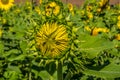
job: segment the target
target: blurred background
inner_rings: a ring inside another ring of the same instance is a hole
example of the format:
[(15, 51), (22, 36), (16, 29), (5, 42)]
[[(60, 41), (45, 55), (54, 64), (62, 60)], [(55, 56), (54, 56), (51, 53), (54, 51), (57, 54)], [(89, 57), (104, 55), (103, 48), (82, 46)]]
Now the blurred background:
[[(62, 0), (62, 2), (67, 3), (72, 3), (74, 5), (79, 6), (83, 4), (85, 0)], [(112, 5), (120, 3), (120, 0), (110, 0), (110, 5)], [(26, 0), (15, 0), (15, 3), (25, 2)], [(27, 0), (28, 1), (32, 1), (38, 3), (40, 1), (38, 0)]]

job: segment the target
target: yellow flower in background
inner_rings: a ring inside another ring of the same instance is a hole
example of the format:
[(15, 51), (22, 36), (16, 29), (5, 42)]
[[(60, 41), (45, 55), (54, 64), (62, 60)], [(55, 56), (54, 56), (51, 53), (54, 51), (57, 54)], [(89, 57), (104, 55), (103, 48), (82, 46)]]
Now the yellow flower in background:
[(55, 57), (61, 54), (61, 52), (65, 50), (66, 49), (68, 45), (68, 40), (69, 42), (68, 37), (68, 35), (66, 31), (66, 29), (64, 25), (60, 25), (56, 23), (45, 23), (47, 24), (42, 25), (36, 36), (36, 38), (37, 48), (41, 50), (39, 51), (41, 51), (43, 56), (46, 56)]
[(102, 11), (101, 8), (98, 8), (97, 11), (98, 13)]
[(45, 12), (46, 16), (50, 16), (52, 12), (52, 8), (48, 5), (46, 5)]
[(118, 19), (120, 22), (120, 16), (119, 14)]
[(0, 37), (2, 37), (2, 32), (3, 34), (2, 28), (0, 28)]
[(89, 19), (93, 18), (93, 14), (90, 12), (88, 12), (87, 15)]
[(95, 36), (99, 33), (99, 29), (98, 29), (95, 27), (92, 32), (92, 35)]
[(116, 37), (117, 40), (120, 40), (120, 34), (117, 34)]
[(100, 0), (102, 1), (98, 2), (100, 7), (102, 7), (106, 5), (108, 5), (106, 4), (110, 1), (108, 0)]
[(55, 15), (57, 15), (60, 11), (60, 6), (55, 3), (56, 2), (52, 2), (47, 5), (45, 11), (46, 9), (46, 15), (49, 16), (53, 13)]
[(56, 15), (60, 12), (60, 6), (55, 6), (55, 8), (53, 10), (53, 14)]
[(109, 9), (111, 8), (108, 4), (107, 9), (107, 10), (111, 10)]
[(98, 2), (99, 6), (102, 7), (103, 5), (103, 3), (102, 2)]
[(70, 3), (69, 2), (68, 7), (70, 12), (74, 11), (73, 10), (73, 5)]
[(42, 4), (42, 0), (39, 0), (39, 3)]
[(105, 28), (97, 28), (95, 27), (92, 31), (92, 35), (95, 36), (98, 34), (100, 33), (98, 32), (106, 32), (104, 33), (109, 32), (109, 29)]
[(55, 2), (52, 2), (48, 5), (53, 8), (54, 7), (57, 5)]
[(91, 28), (89, 26), (85, 26), (84, 29), (88, 31), (91, 31)]
[(0, 9), (4, 10), (8, 10), (13, 6), (14, 0), (0, 0)]
[(35, 10), (40, 16), (41, 12), (39, 7), (35, 7)]
[(92, 10), (92, 6), (88, 5), (86, 8), (87, 11), (91, 11)]
[(120, 30), (120, 21), (119, 22), (118, 20), (117, 25)]

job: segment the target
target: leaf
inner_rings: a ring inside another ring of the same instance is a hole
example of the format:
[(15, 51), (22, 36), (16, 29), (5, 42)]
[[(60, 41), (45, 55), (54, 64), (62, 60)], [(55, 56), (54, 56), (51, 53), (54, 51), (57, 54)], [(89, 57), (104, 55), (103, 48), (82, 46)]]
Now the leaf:
[(23, 60), (24, 59), (26, 55), (24, 54), (22, 54), (18, 56), (13, 56), (7, 59), (10, 61), (21, 60)]
[(10, 80), (18, 80), (18, 75), (20, 75), (21, 71), (19, 67), (17, 66), (8, 65), (8, 67), (5, 72), (4, 75), (4, 77), (9, 79)]
[(47, 71), (41, 71), (39, 74), (39, 75), (42, 79), (43, 80), (49, 80), (51, 76)]
[(19, 67), (17, 66), (15, 66), (9, 65), (7, 69), (9, 71), (14, 71), (18, 73), (21, 73), (21, 71)]
[(97, 20), (99, 21), (95, 23), (96, 25), (96, 27), (105, 27), (105, 23), (101, 20)]
[(72, 78), (73, 74), (73, 73), (69, 71), (66, 75), (64, 79), (65, 80), (70, 80)]
[(51, 61), (53, 62), (49, 62), (48, 65), (47, 63), (45, 68), (50, 75), (53, 75), (56, 70), (56, 66), (55, 61)]
[(28, 51), (26, 50), (28, 43), (25, 41), (21, 41), (20, 43), (20, 47), (24, 54), (25, 53)]
[(17, 32), (15, 35), (15, 39), (19, 39), (23, 38), (24, 34), (23, 32)]
[(88, 70), (86, 70), (82, 72), (87, 75), (99, 77), (104, 78), (115, 78), (120, 77), (120, 65), (119, 65), (112, 63), (106, 66), (102, 69), (98, 71), (94, 70), (86, 69)]
[(89, 58), (93, 58), (97, 56), (101, 51), (108, 49), (115, 47), (114, 46), (113, 42), (111, 42), (108, 40), (101, 38), (98, 36), (94, 36), (84, 35), (80, 35), (80, 39), (79, 37), (80, 41), (79, 46), (79, 50), (83, 52), (86, 52)]
[(14, 71), (7, 71), (4, 73), (4, 77), (10, 80), (18, 80), (18, 74)]
[(19, 52), (19, 50), (15, 49), (11, 49), (13, 50), (10, 50), (3, 55), (5, 57), (10, 56), (8, 55), (18, 54)]
[(4, 51), (4, 45), (0, 40), (0, 55), (1, 53), (0, 57), (1, 57)]

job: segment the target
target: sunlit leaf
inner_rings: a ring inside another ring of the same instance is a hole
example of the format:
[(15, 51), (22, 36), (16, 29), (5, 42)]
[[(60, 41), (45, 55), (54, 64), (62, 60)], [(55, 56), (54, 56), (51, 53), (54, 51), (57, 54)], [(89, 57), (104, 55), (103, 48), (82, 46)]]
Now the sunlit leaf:
[(120, 77), (120, 65), (114, 64), (112, 63), (106, 66), (102, 69), (98, 71), (94, 70), (90, 70), (90, 69), (84, 71), (84, 74), (89, 75), (90, 75), (103, 78), (115, 78)]

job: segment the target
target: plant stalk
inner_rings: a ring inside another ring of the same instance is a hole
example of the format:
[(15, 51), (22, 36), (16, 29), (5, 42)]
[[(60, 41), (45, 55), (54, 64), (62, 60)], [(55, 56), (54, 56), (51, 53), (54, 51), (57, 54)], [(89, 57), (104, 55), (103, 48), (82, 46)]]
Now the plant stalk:
[(63, 80), (62, 67), (62, 62), (60, 61), (58, 61), (58, 65), (57, 72), (57, 80)]

